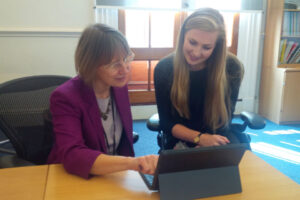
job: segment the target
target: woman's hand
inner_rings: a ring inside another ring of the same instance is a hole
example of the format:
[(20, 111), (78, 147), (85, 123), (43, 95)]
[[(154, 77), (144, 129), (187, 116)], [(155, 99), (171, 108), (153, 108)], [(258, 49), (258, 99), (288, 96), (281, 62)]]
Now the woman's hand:
[(156, 169), (157, 164), (159, 156), (157, 155), (145, 155), (147, 156), (136, 157), (133, 159), (133, 163), (132, 170), (135, 170), (145, 174), (154, 174), (154, 173)]
[(200, 137), (199, 144), (195, 147), (206, 146), (216, 146), (225, 145), (229, 143), (230, 143), (230, 142), (227, 137), (215, 134), (209, 134), (205, 133), (207, 134), (202, 134)]

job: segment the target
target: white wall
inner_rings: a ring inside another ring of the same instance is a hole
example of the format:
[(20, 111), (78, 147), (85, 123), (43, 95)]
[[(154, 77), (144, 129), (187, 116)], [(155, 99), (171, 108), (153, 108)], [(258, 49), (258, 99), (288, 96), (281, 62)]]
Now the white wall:
[(139, 120), (146, 119), (150, 118), (153, 114), (157, 113), (157, 106), (155, 105), (145, 105), (141, 106), (131, 106), (131, 109), (134, 121), (135, 120)]
[(93, 10), (93, 0), (5, 0), (1, 0), (0, 13), (0, 83), (15, 78), (29, 75), (48, 74), (55, 74), (75, 76), (74, 63), (74, 52), (81, 30), (94, 21)]
[[(0, 83), (16, 78), (30, 75), (51, 74), (75, 76), (74, 61), (74, 53), (78, 39), (83, 28), (89, 24), (94, 22), (93, 0), (1, 0), (0, 13)], [(133, 119), (145, 119), (157, 112), (155, 104), (154, 106), (132, 106)]]

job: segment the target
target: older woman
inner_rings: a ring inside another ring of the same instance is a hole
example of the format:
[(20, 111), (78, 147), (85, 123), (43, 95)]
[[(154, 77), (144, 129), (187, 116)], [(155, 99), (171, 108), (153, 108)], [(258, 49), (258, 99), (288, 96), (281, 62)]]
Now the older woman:
[(48, 158), (48, 163), (62, 163), (68, 172), (87, 178), (91, 175), (99, 175), (124, 170), (134, 170), (152, 174), (155, 170), (158, 156), (151, 155), (134, 158), (132, 120), (128, 95), (127, 83), (129, 79), (130, 67), (130, 63), (133, 59), (134, 55), (131, 51), (126, 40), (122, 34), (112, 28), (102, 24), (95, 24), (88, 27), (83, 31), (76, 50), (75, 57), (75, 64), (78, 75), (57, 88), (51, 95), (50, 104), (50, 108), (53, 118), (53, 123), (55, 138), (55, 143)]

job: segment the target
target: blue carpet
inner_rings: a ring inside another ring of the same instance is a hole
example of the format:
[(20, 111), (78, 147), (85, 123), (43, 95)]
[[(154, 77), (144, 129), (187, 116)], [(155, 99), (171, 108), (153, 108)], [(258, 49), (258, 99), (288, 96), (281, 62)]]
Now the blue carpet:
[(157, 154), (159, 149), (159, 145), (158, 147), (156, 136), (157, 138), (157, 132), (150, 131), (146, 126), (146, 121), (144, 120), (135, 120), (133, 124), (133, 130), (139, 134), (139, 140), (134, 144), (134, 148), (136, 156), (141, 156), (151, 154)]
[[(259, 130), (255, 130), (248, 128), (244, 131), (251, 135), (251, 147), (253, 152), (258, 156), (264, 160), (275, 168), (296, 182), (300, 184), (300, 124), (294, 125), (277, 125), (272, 122), (267, 120), (266, 128)], [(136, 156), (140, 156), (150, 154), (157, 154), (158, 150), (159, 150), (156, 137), (157, 133), (151, 131), (147, 129), (145, 120), (140, 120), (138, 121), (134, 121), (133, 127), (134, 131), (139, 133), (140, 137), (138, 142), (134, 146)], [(242, 121), (239, 119), (234, 119), (233, 122), (235, 123), (239, 123)]]

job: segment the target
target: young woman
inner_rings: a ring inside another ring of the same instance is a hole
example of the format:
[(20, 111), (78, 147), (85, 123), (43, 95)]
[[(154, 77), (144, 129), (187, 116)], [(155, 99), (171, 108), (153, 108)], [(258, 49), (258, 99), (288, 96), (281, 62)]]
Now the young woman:
[(78, 75), (74, 78), (60, 86), (52, 93), (50, 101), (50, 108), (53, 119), (53, 125), (55, 137), (55, 143), (48, 158), (48, 163), (62, 163), (68, 172), (87, 178), (91, 175), (99, 175), (124, 170), (135, 170), (150, 174), (154, 173), (158, 157), (155, 155), (151, 155), (134, 158), (132, 120), (128, 95), (127, 83), (129, 79), (130, 68), (130, 64), (134, 56), (130, 49), (126, 40), (120, 32), (102, 24), (95, 24), (88, 27), (83, 31), (76, 50), (75, 57), (75, 64)]
[(196, 11), (185, 20), (181, 28), (175, 52), (159, 62), (156, 67), (154, 77), (157, 104), (161, 127), (166, 136), (164, 148), (173, 148), (177, 144), (183, 144), (191, 147), (198, 146), (206, 146), (223, 145), (233, 142), (238, 142), (237, 138), (230, 131), (229, 125), (235, 106), (241, 81), (243, 76), (243, 69), (242, 65), (235, 56), (227, 52), (225, 30), (223, 17), (217, 10), (209, 8), (204, 8)]

